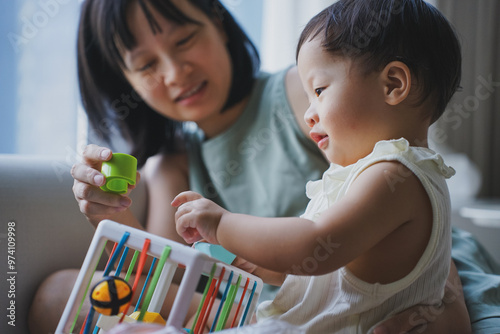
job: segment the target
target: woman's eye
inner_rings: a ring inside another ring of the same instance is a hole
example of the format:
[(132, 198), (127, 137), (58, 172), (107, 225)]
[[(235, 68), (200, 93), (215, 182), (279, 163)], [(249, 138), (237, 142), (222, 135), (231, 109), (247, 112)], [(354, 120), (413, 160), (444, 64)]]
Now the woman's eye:
[(142, 72), (147, 70), (151, 68), (153, 66), (153, 62), (150, 62), (146, 64), (138, 69), (138, 71)]
[(314, 90), (317, 97), (319, 97), (324, 89), (325, 88), (317, 88)]
[(194, 37), (195, 33), (191, 33), (191, 34), (184, 38), (180, 40), (175, 44), (178, 46), (182, 46), (186, 44)]

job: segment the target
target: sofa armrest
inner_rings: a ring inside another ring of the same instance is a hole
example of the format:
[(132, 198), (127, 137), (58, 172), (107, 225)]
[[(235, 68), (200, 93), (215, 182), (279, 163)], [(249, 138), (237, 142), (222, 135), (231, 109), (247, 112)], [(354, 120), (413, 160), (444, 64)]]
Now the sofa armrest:
[[(80, 211), (72, 191), (73, 179), (70, 174), (72, 164), (60, 158), (10, 155), (0, 155), (0, 272), (12, 280), (2, 279), (0, 283), (0, 309), (4, 310), (0, 324), (0, 333), (28, 333), (27, 318), (30, 304), (38, 286), (47, 276), (58, 270), (68, 268), (80, 268), (94, 232), (93, 228)], [(133, 210), (140, 221), (144, 221), (147, 203), (145, 186), (138, 186), (133, 193)], [(9, 317), (6, 322), (5, 312), (15, 315), (15, 327), (8, 324)], [(9, 244), (8, 233), (9, 225), (15, 229), (15, 236)], [(15, 267), (9, 269), (7, 259), (12, 254)], [(14, 312), (7, 310), (13, 302), (15, 306)], [(8, 253), (9, 245), (15, 247)]]

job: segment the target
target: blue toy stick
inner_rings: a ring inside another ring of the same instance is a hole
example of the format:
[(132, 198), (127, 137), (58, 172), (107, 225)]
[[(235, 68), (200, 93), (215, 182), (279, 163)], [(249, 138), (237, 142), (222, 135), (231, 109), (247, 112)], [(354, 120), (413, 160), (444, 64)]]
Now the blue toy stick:
[(153, 269), (153, 268), (156, 263), (157, 259), (158, 258), (154, 257), (152, 263), (148, 272), (147, 276), (140, 294), (138, 300), (134, 309), (134, 312), (138, 310), (139, 305), (141, 301), (147, 285), (151, 276)]
[(234, 272), (232, 270), (231, 272), (228, 279), (228, 280), (224, 293), (222, 297), (214, 320), (211, 327), (210, 332), (212, 332), (215, 330), (216, 324), (218, 320), (222, 307), (227, 297), (228, 292), (231, 285)]
[(255, 281), (247, 304), (239, 326), (245, 325), (244, 324), (244, 323), (246, 319), (247, 314), (249, 310), (255, 291), (257, 285), (257, 281), (256, 283)]

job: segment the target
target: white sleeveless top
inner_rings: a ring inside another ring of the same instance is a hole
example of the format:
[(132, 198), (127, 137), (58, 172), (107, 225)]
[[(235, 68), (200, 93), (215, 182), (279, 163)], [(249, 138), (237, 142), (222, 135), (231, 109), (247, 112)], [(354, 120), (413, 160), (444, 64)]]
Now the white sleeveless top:
[[(330, 205), (344, 196), (357, 176), (369, 166), (382, 161), (398, 161), (407, 167), (418, 177), (428, 194), (432, 205), (433, 215), (433, 223), (431, 235), (427, 247), (414, 269), (404, 278), (388, 284), (371, 284), (358, 279), (344, 267), (323, 276), (302, 276), (288, 275), (275, 300), (262, 303), (258, 309), (258, 320), (277, 319), (290, 323), (309, 333), (369, 333), (383, 320), (416, 304), (439, 305), (443, 296), (445, 283), (449, 273), (451, 244), (450, 205), (449, 195), (445, 179), (454, 175), (455, 171), (445, 165), (441, 156), (429, 149), (409, 146), (408, 141), (402, 138), (398, 140), (382, 141), (376, 144), (372, 153), (354, 164), (346, 167), (333, 164), (323, 175), (322, 180), (308, 182), (306, 189), (307, 196), (311, 199), (302, 218), (316, 220)], [(416, 318), (410, 321), (419, 322)]]

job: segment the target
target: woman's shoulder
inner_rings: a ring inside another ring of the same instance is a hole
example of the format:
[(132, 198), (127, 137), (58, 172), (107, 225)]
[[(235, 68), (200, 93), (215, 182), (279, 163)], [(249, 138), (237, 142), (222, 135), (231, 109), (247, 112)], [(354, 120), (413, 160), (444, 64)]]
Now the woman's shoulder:
[[(254, 98), (258, 95), (259, 104), (267, 106), (278, 104), (282, 106), (286, 106), (287, 111), (294, 115), (295, 121), (300, 132), (308, 136), (309, 130), (303, 118), (308, 106), (307, 97), (302, 87), (296, 66), (291, 66), (287, 68), (271, 74), (264, 72), (259, 74), (257, 87), (254, 91)], [(277, 111), (280, 108), (270, 108)]]
[(186, 153), (178, 153), (174, 154), (158, 153), (158, 154), (149, 158), (143, 168), (142, 172), (147, 180), (151, 181), (159, 178), (163, 175), (175, 174), (178, 176), (185, 176), (187, 179), (188, 171), (188, 159)]
[(285, 79), (285, 84), (286, 92), (291, 109), (294, 114), (298, 124), (301, 130), (304, 134), (308, 135), (309, 129), (307, 125), (304, 120), (304, 115), (308, 107), (308, 100), (306, 94), (304, 90), (298, 74), (297, 67), (293, 66), (294, 67), (289, 68), (286, 74)]

